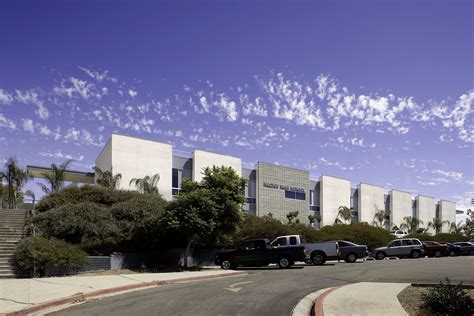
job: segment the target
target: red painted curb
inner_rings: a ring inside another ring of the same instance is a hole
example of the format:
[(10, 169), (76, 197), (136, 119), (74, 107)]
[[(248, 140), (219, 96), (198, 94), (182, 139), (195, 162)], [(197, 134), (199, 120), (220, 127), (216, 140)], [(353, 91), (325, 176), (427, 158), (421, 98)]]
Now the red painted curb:
[(335, 290), (336, 290), (346, 285), (342, 285), (340, 286), (334, 287), (327, 290), (317, 297), (314, 302), (314, 316), (324, 316), (323, 303), (325, 297)]
[(182, 283), (202, 280), (213, 279), (230, 276), (248, 275), (248, 272), (230, 272), (217, 275), (201, 276), (167, 280), (165, 281), (156, 281), (139, 283), (120, 286), (112, 288), (104, 289), (82, 294), (75, 295), (63, 298), (53, 300), (37, 304), (27, 308), (12, 312), (6, 313), (0, 313), (0, 316), (14, 316), (25, 315), (45, 309), (80, 301), (85, 301), (86, 299), (123, 291), (160, 285)]

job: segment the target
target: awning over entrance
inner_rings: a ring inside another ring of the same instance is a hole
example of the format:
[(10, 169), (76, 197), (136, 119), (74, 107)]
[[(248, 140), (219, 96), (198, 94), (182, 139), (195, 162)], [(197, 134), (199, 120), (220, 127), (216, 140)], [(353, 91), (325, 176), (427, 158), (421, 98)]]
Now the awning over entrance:
[[(69, 181), (75, 183), (94, 184), (94, 172), (84, 172), (69, 170), (65, 170), (65, 181)], [(52, 171), (51, 168), (47, 167), (31, 166), (27, 166), (27, 171), (29, 175), (35, 178), (45, 178), (44, 174)]]

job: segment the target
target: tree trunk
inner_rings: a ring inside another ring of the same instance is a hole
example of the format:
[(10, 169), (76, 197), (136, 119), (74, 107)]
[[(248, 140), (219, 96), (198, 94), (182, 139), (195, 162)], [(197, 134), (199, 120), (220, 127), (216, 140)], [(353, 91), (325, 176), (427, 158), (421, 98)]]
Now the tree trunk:
[(187, 244), (185, 250), (183, 261), (183, 264), (187, 269), (188, 265), (188, 258), (191, 248), (192, 244), (194, 241), (194, 236), (190, 236), (189, 238), (188, 236)]

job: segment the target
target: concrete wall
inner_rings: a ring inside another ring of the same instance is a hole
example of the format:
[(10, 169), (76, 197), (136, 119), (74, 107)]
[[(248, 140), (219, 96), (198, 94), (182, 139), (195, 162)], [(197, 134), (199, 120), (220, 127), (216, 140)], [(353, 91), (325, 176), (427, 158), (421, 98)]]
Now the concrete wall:
[[(310, 187), (309, 174), (307, 171), (261, 162), (258, 162), (256, 167), (257, 173), (257, 216), (263, 216), (272, 213), (275, 218), (285, 223), (289, 222), (286, 215), (290, 212), (299, 211), (298, 219), (303, 223), (308, 223), (309, 207), (309, 191)], [(295, 192), (299, 190), (300, 193), (304, 192), (305, 196), (304, 200), (293, 199), (285, 197), (285, 191)]]
[[(428, 223), (431, 222), (436, 215), (436, 202), (434, 198), (420, 195), (419, 194), (416, 198), (416, 217), (422, 221), (424, 222), (419, 226), (421, 227), (427, 227)], [(434, 229), (431, 229), (427, 232), (431, 233), (434, 233)]]
[(412, 199), (410, 193), (397, 190), (393, 190), (389, 192), (390, 198), (390, 225), (391, 227), (395, 225), (398, 227), (404, 222), (403, 218), (405, 217), (412, 216)]
[[(115, 170), (112, 170), (112, 137), (111, 137), (102, 150), (95, 162), (95, 166), (99, 168), (104, 172), (106, 171), (110, 171), (114, 174), (116, 173)], [(97, 179), (97, 175), (95, 175), (94, 179), (94, 183), (96, 183)]]
[(341, 206), (345, 206), (350, 207), (351, 185), (349, 180), (323, 175), (320, 178), (320, 212), (322, 219), (321, 223), (321, 227), (325, 225), (332, 225), (334, 222), (338, 214), (338, 208)]
[(359, 223), (366, 222), (370, 224), (374, 221), (374, 217), (377, 212), (385, 210), (384, 197), (384, 191), (383, 187), (362, 183), (357, 186), (358, 190), (358, 219)]
[[(148, 175), (151, 176), (157, 173), (161, 176), (158, 185), (158, 189), (165, 199), (171, 200), (172, 174), (172, 147), (171, 145), (148, 140), (113, 134), (106, 147), (96, 161), (97, 166), (111, 166), (114, 174), (120, 173), (122, 177), (119, 188), (124, 189), (135, 190), (135, 186), (130, 186), (129, 183), (132, 178), (141, 178)], [(110, 142), (110, 154), (108, 147)]]
[[(443, 221), (449, 221), (449, 223), (457, 221), (456, 220), (456, 203), (449, 201), (444, 200), (440, 200), (439, 203), (439, 218)], [(449, 225), (451, 224), (444, 224), (442, 228), (442, 233), (448, 233), (449, 231)]]
[(242, 170), (241, 163), (241, 159), (236, 157), (219, 154), (200, 150), (195, 150), (193, 154), (193, 181), (201, 181), (203, 177), (202, 172), (204, 168), (209, 167), (217, 166), (218, 167), (224, 166), (233, 168), (240, 177)]

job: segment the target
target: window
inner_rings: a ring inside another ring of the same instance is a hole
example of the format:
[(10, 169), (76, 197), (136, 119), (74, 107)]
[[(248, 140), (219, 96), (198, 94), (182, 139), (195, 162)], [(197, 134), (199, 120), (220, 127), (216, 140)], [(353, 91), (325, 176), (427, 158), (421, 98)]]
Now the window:
[(289, 191), (285, 190), (285, 198), (292, 199), (302, 200), (306, 200), (305, 193)]
[(243, 243), (240, 248), (243, 250), (254, 250), (255, 248), (255, 242), (253, 241), (250, 241)]
[(256, 204), (256, 198), (251, 198), (247, 197), (246, 199), (246, 203), (251, 204)]
[(178, 195), (180, 190), (181, 190), (181, 186), (183, 177), (183, 170), (173, 168), (172, 171), (172, 194), (174, 195)]
[(294, 236), (293, 236), (289, 238), (290, 240), (290, 245), (297, 245), (297, 238)]
[(389, 247), (396, 247), (401, 245), (401, 243), (398, 239), (397, 241), (393, 241), (393, 242), (389, 244)]
[(412, 240), (402, 240), (402, 246), (408, 246), (413, 245), (413, 244)]
[(418, 240), (414, 240), (416, 239), (412, 240), (412, 243), (415, 245), (419, 245), (422, 243)]
[(315, 206), (315, 194), (314, 190), (310, 190), (310, 206)]
[(276, 247), (285, 246), (287, 245), (287, 241), (285, 237), (280, 237), (282, 238), (278, 238), (272, 245), (272, 247)]

